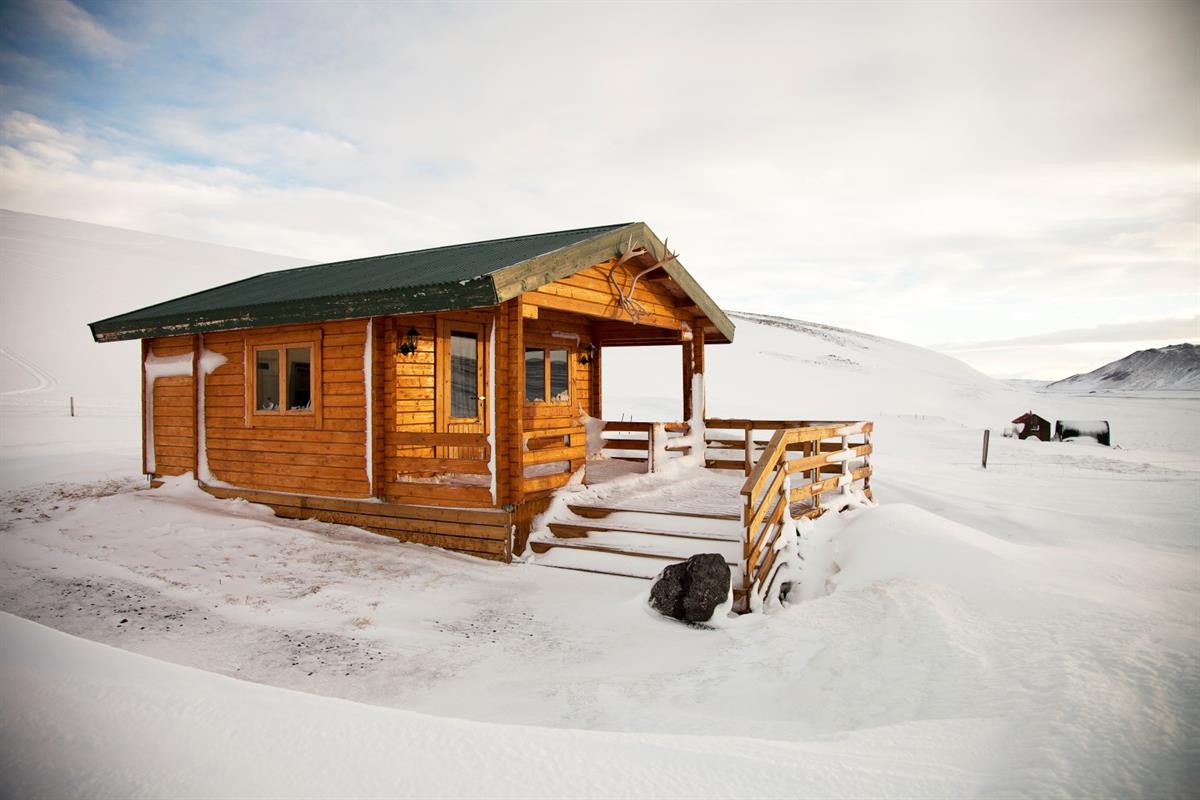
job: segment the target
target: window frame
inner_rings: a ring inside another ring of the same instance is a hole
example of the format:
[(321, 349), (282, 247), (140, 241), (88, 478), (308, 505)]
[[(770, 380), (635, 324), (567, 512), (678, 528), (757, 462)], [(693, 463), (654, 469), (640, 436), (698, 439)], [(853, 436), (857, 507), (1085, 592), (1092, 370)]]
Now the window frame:
[[(322, 427), (322, 400), (323, 390), (321, 370), (321, 330), (310, 330), (248, 335), (245, 344), (245, 427), (310, 428), (314, 429)], [(310, 369), (310, 407), (306, 409), (286, 409), (287, 387), (287, 349), (309, 348), (311, 356)], [(280, 408), (271, 410), (257, 409), (257, 354), (264, 351), (275, 351), (278, 355)]]
[[(524, 405), (532, 407), (559, 407), (570, 406), (574, 400), (574, 371), (576, 360), (576, 349), (567, 344), (556, 342), (552, 344), (537, 342), (526, 342), (522, 351), (522, 382), (521, 391)], [(543, 400), (530, 400), (527, 391), (527, 371), (525, 367), (525, 352), (541, 350), (543, 354)], [(562, 400), (551, 400), (551, 365), (550, 352), (560, 350), (566, 352), (567, 382), (567, 397)]]

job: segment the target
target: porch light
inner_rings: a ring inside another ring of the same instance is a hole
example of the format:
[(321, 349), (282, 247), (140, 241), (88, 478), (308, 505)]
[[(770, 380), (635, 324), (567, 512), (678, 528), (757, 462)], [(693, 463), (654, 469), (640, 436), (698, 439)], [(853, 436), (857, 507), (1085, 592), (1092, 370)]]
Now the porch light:
[(583, 365), (591, 364), (594, 359), (596, 348), (594, 344), (589, 342), (584, 349), (585, 351), (583, 355), (579, 359), (579, 363)]
[(406, 334), (404, 340), (398, 345), (398, 352), (405, 356), (409, 356), (413, 354), (417, 351), (417, 341), (420, 333), (414, 327), (410, 327)]

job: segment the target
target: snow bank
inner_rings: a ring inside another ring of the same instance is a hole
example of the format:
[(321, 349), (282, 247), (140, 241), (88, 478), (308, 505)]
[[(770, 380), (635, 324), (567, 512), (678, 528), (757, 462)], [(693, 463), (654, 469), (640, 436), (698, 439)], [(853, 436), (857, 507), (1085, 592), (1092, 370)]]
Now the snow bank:
[[(160, 661), (66, 635), (7, 614), (0, 614), (0, 699), (5, 710), (0, 755), (5, 794), (23, 798), (124, 796), (187, 797), (333, 796), (344, 797), (560, 797), (707, 796), (792, 797), (799, 795), (964, 796), (978, 790), (980, 770), (998, 739), (997, 726), (919, 722), (796, 744), (747, 738), (610, 733), (509, 726), (439, 718), (248, 683)], [(896, 758), (896, 742), (904, 742), (902, 758)]]

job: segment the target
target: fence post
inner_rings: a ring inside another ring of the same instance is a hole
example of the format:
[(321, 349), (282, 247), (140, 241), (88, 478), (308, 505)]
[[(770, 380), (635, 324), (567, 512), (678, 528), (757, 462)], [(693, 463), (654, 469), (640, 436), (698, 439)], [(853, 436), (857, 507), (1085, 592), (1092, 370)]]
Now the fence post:
[(744, 425), (744, 472), (746, 476), (749, 476), (753, 468), (753, 429), (748, 421)]
[(990, 435), (990, 429), (985, 429), (983, 432), (982, 457), (982, 468), (987, 469), (988, 452)]
[(70, 398), (70, 416), (75, 418), (75, 403), (74, 398), (72, 395)]

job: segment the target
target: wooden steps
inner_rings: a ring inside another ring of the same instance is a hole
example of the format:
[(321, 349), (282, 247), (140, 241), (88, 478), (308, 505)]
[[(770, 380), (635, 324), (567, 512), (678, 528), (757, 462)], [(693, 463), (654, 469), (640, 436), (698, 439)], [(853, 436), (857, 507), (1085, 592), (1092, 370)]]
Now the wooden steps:
[(632, 578), (653, 579), (667, 566), (701, 553), (720, 554), (730, 569), (733, 588), (740, 591), (741, 581), (739, 564), (742, 551), (741, 514), (697, 511), (680, 512), (661, 509), (644, 509), (604, 505), (568, 504), (569, 513), (529, 536), (528, 546), (534, 555), (533, 563), (544, 566)]
[[(553, 548), (579, 549), (610, 553), (636, 558), (651, 559), (672, 562), (685, 560), (691, 556), (701, 552), (718, 552), (716, 548), (696, 547), (688, 547), (686, 543), (668, 541), (661, 544), (639, 540), (631, 541), (627, 540), (606, 541), (602, 534), (614, 532), (602, 531), (599, 537), (590, 536), (579, 538), (530, 539), (530, 547), (536, 553), (544, 553)], [(724, 547), (720, 551), (729, 565), (737, 567), (738, 560), (727, 552), (738, 548)], [(648, 532), (635, 532), (637, 536), (655, 536)]]
[(705, 532), (688, 532), (650, 529), (613, 523), (601, 524), (602, 525), (559, 522), (550, 522), (549, 530), (558, 538), (570, 539), (587, 537), (590, 533), (618, 532), (643, 534), (673, 538), (723, 542), (741, 542), (741, 537), (737, 535)]
[(579, 516), (591, 519), (606, 517), (613, 513), (649, 514), (654, 515), (666, 515), (676, 517), (688, 517), (702, 519), (709, 519), (741, 521), (741, 514), (734, 512), (725, 513), (713, 512), (680, 512), (662, 509), (627, 508), (616, 506), (604, 506), (571, 504), (567, 506), (571, 512)]

